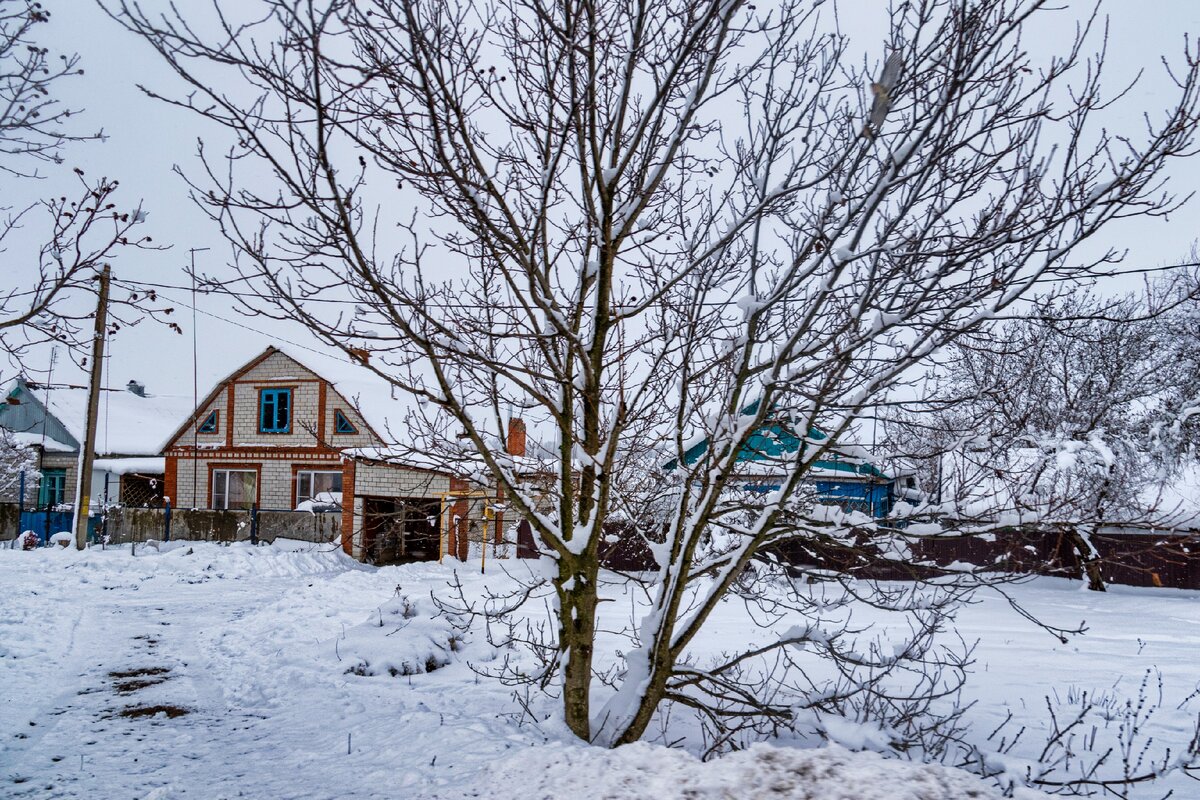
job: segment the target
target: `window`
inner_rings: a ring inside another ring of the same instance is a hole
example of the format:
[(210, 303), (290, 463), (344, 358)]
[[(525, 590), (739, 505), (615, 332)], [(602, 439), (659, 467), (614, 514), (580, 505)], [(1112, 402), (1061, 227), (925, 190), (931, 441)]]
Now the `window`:
[(286, 433), (290, 432), (291, 389), (260, 389), (260, 433)]
[(316, 499), (328, 503), (340, 503), (342, 492), (342, 471), (322, 471), (304, 470), (296, 473), (297, 485), (296, 500), (298, 504), (307, 501)]
[(214, 410), (203, 421), (198, 428), (198, 433), (206, 434), (209, 433), (217, 433), (218, 429), (218, 412)]
[(65, 502), (66, 476), (66, 469), (43, 469), (39, 493), (38, 506), (43, 507), (51, 507), (60, 505)]
[(355, 434), (358, 432), (356, 428), (340, 409), (335, 412), (335, 433), (340, 434)]
[(257, 499), (257, 471), (250, 470), (214, 469), (212, 473), (212, 508), (217, 509), (250, 509)]

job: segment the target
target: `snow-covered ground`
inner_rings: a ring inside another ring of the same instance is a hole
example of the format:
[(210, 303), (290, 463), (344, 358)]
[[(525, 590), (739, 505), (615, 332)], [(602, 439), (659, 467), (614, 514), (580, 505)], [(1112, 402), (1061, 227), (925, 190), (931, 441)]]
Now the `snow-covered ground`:
[[(373, 569), (325, 549), (281, 543), (270, 548), (174, 542), (162, 549), (62, 550), (0, 551), (0, 797), (205, 798), (353, 798), (760, 797), (919, 800), (1000, 796), (978, 779), (958, 771), (893, 761), (832, 747), (815, 751), (763, 746), (704, 764), (686, 753), (644, 743), (612, 752), (580, 745), (554, 722), (530, 723), (508, 688), (478, 677), (466, 662), (489, 657), (481, 642), (462, 642), (428, 597), (445, 586), (453, 567), (433, 564)], [(1162, 742), (1185, 740), (1200, 701), (1182, 704), (1200, 680), (1200, 594), (1116, 588), (1106, 594), (1081, 592), (1077, 583), (1041, 578), (1015, 589), (1027, 609), (1063, 626), (1086, 620), (1089, 633), (1063, 644), (1030, 625), (1000, 597), (985, 595), (960, 618), (965, 639), (981, 639), (967, 698), (980, 701), (969, 713), (981, 742), (1009, 710), (1029, 730), (1011, 756), (1015, 761), (1040, 748), (1047, 695), (1060, 715), (1078, 708), (1083, 690), (1111, 711), (1137, 695), (1144, 672), (1152, 670), (1152, 705), (1162, 679), (1162, 706), (1145, 726)], [(746, 623), (732, 602), (715, 621), (710, 647)], [(1175, 786), (1179, 798), (1200, 796), (1200, 785), (1177, 773), (1148, 797)], [(476, 569), (459, 565), (468, 594), (482, 586)]]

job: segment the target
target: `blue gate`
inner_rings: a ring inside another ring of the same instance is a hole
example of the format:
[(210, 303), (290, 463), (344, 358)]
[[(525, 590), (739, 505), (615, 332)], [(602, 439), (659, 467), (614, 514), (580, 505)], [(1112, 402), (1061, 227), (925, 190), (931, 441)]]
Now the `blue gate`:
[[(48, 543), (49, 537), (55, 533), (63, 531), (72, 531), (73, 512), (69, 511), (21, 511), (20, 516), (20, 532), (32, 531), (39, 537), (39, 541), (44, 545)], [(98, 531), (102, 526), (102, 519), (98, 514), (89, 517), (88, 526), (88, 540), (94, 541)]]

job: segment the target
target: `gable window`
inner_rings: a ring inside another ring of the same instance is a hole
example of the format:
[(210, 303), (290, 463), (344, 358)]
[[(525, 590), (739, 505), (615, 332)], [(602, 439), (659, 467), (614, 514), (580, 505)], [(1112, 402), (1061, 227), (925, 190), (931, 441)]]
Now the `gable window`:
[(327, 471), (303, 470), (296, 473), (297, 486), (296, 499), (298, 504), (312, 500), (333, 504), (340, 504), (342, 497), (342, 471)]
[(217, 433), (218, 429), (218, 412), (214, 410), (207, 416), (197, 429), (197, 433)]
[(250, 509), (257, 499), (257, 472), (253, 470), (216, 469), (212, 470), (212, 509)]
[(286, 433), (290, 432), (291, 410), (291, 397), (292, 393), (290, 388), (260, 389), (260, 424), (259, 429), (261, 433)]
[(66, 469), (43, 469), (39, 492), (38, 506), (43, 507), (53, 507), (65, 503), (66, 475)]
[(355, 434), (358, 432), (356, 428), (341, 410), (335, 411), (335, 433), (340, 434)]

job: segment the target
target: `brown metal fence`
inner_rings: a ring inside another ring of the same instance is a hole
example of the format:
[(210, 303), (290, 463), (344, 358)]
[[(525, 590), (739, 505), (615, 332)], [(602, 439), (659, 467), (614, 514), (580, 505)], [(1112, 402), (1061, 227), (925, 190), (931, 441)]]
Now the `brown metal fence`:
[[(1105, 581), (1114, 584), (1192, 589), (1200, 589), (1200, 534), (1133, 529), (1105, 528), (1089, 537), (1097, 553)], [(1069, 531), (1005, 529), (989, 537), (967, 537), (931, 538), (919, 540), (917, 550), (921, 557), (943, 566), (958, 562), (1018, 573), (1040, 574), (1079, 578), (1083, 572), (1078, 550), (1071, 544)]]

